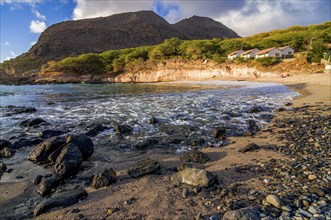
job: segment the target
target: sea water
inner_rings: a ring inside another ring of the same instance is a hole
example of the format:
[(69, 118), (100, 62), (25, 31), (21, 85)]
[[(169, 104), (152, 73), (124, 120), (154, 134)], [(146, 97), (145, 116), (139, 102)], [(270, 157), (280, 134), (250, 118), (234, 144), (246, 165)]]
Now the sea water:
[[(67, 132), (63, 135), (85, 133), (92, 127), (100, 123), (109, 128), (92, 138), (95, 145), (95, 152), (94, 156), (101, 160), (112, 162), (136, 153), (135, 145), (148, 139), (155, 139), (159, 141), (158, 147), (162, 148), (166, 151), (176, 152), (192, 148), (192, 142), (186, 140), (203, 139), (200, 146), (220, 146), (221, 141), (211, 137), (210, 132), (211, 128), (225, 127), (228, 136), (242, 135), (247, 128), (249, 120), (253, 120), (261, 128), (271, 121), (275, 110), (287, 103), (299, 94), (282, 85), (273, 83), (231, 82), (214, 80), (202, 82), (163, 83), (147, 84), (71, 84), (9, 86), (1, 85), (0, 94), (0, 114), (1, 118), (0, 131), (0, 138), (14, 142), (22, 138), (38, 137), (43, 130), (61, 130)], [(50, 124), (33, 128), (23, 128), (18, 125), (25, 119), (42, 118)], [(16, 106), (33, 107), (37, 109), (36, 113), (9, 114), (5, 106)], [(33, 146), (18, 150), (14, 157), (10, 159), (11, 163), (28, 163), (25, 158)], [(115, 132), (114, 126), (123, 124), (131, 126), (133, 130), (130, 134), (120, 135)], [(256, 106), (263, 110), (255, 113), (250, 113), (250, 109)], [(159, 123), (153, 124), (149, 123), (152, 117), (156, 118)], [(176, 142), (176, 138), (182, 140)]]

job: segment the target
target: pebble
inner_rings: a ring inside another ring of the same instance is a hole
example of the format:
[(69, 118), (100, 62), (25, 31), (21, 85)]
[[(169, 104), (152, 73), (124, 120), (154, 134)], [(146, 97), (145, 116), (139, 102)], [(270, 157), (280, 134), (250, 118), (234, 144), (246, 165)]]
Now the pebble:
[(269, 195), (266, 197), (266, 201), (272, 205), (277, 208), (281, 208), (282, 207), (281, 204), (282, 203), (279, 197), (275, 195)]
[(314, 216), (312, 214), (302, 209), (298, 209), (298, 212), (297, 213), (304, 216), (305, 217), (311, 218)]
[(317, 176), (312, 174), (308, 176), (308, 178), (311, 182), (312, 181), (317, 179)]
[(292, 210), (292, 208), (288, 206), (282, 206), (282, 210), (286, 212), (291, 212)]
[(189, 194), (188, 190), (185, 188), (184, 188), (182, 192), (182, 194), (183, 198), (187, 198)]
[(318, 214), (322, 211), (317, 207), (313, 206), (311, 206), (308, 208), (308, 212), (312, 213), (313, 214)]

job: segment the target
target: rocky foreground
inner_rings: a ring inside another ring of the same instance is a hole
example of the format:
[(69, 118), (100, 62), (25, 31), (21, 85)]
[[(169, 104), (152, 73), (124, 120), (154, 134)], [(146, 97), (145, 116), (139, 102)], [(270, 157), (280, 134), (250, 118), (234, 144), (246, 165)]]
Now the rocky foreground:
[[(94, 153), (94, 144), (86, 134), (61, 136), (53, 133), (44, 140), (36, 140), (35, 146), (27, 158), (33, 162), (49, 168), (51, 174), (37, 176), (27, 184), (25, 192), (20, 196), (25, 199), (15, 204), (15, 199), (2, 200), (0, 210), (1, 218), (10, 219), (25, 218), (56, 219), (202, 219), (331, 219), (331, 105), (307, 105), (290, 109), (279, 109), (278, 115), (267, 128), (251, 137), (252, 143), (243, 145), (235, 149), (238, 158), (244, 158), (256, 152), (271, 152), (278, 157), (241, 165), (233, 164), (233, 167), (216, 172), (210, 168), (212, 163), (223, 163), (222, 158), (218, 158), (204, 150), (194, 149), (180, 156), (180, 162), (175, 166), (169, 166), (170, 162), (152, 159), (143, 159), (132, 164), (124, 171), (109, 164), (109, 168), (101, 170), (92, 176), (78, 176), (85, 168), (82, 164)], [(0, 144), (2, 157), (10, 157), (13, 153), (13, 144), (3, 139)], [(21, 126), (34, 126), (45, 122), (40, 118), (24, 122)], [(226, 138), (224, 130), (220, 129), (211, 131), (211, 135), (217, 138)], [(11, 172), (10, 165), (0, 162), (1, 173)], [(122, 134), (130, 132), (129, 126), (118, 126), (117, 131)], [(272, 144), (260, 144), (259, 140), (265, 137), (272, 139)], [(104, 129), (99, 126), (90, 130), (90, 135)], [(230, 145), (221, 148), (232, 148)], [(225, 179), (226, 173), (231, 176)], [(28, 112), (33, 110), (20, 109)]]

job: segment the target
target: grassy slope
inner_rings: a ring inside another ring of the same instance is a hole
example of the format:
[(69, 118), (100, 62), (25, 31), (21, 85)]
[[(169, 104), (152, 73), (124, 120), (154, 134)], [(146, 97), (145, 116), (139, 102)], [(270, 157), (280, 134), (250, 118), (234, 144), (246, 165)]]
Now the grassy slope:
[[(115, 74), (127, 68), (141, 63), (147, 60), (157, 61), (161, 60), (174, 58), (197, 59), (210, 59), (219, 62), (224, 62), (227, 53), (240, 49), (245, 50), (255, 48), (263, 49), (271, 47), (290, 46), (294, 48), (296, 52), (309, 51), (308, 58), (312, 61), (317, 61), (326, 49), (325, 44), (331, 42), (331, 22), (326, 22), (322, 24), (306, 26), (295, 26), (282, 30), (278, 30), (257, 34), (249, 37), (223, 40), (220, 39), (183, 41), (175, 38), (169, 39), (159, 45), (107, 51), (99, 54), (85, 54), (75, 57), (68, 57), (62, 60), (49, 62), (45, 70), (48, 71), (57, 71), (84, 74), (84, 73), (105, 74)], [(13, 68), (20, 72), (31, 71), (29, 70), (40, 68), (42, 64), (46, 64), (48, 60), (24, 55), (15, 59), (1, 63), (0, 69)]]

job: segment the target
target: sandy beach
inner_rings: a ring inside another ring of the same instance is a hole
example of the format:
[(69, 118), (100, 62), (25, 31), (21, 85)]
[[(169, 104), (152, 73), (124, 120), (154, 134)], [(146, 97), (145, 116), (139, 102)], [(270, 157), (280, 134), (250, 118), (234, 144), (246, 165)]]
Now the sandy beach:
[[(324, 116), (330, 115), (331, 99), (331, 73), (317, 73), (315, 74), (294, 74), (285, 78), (279, 77), (252, 79), (246, 80), (257, 82), (271, 82), (283, 84), (303, 94), (293, 101), (293, 105), (287, 110), (279, 111), (269, 126), (253, 136), (245, 137), (229, 137), (230, 144), (223, 147), (204, 148), (200, 150), (209, 156), (210, 160), (206, 164), (189, 163), (185, 166), (205, 169), (217, 176), (218, 184), (206, 189), (196, 189), (196, 187), (183, 184), (176, 186), (171, 183), (170, 179), (175, 169), (183, 164), (178, 156), (154, 150), (146, 152), (132, 161), (113, 164), (104, 164), (116, 170), (117, 176), (117, 182), (106, 187), (98, 189), (87, 187), (88, 196), (80, 202), (66, 208), (58, 208), (36, 217), (36, 219), (139, 219), (211, 219), (221, 219), (225, 219), (224, 214), (229, 211), (259, 206), (268, 207), (260, 212), (260, 218), (264, 218), (263, 213), (271, 213), (270, 215), (281, 215), (284, 210), (277, 211), (271, 206), (265, 204), (265, 197), (270, 194), (277, 194), (286, 203), (289, 198), (281, 193), (289, 190), (285, 186), (289, 181), (292, 175), (284, 177), (279, 174), (272, 173), (273, 168), (282, 170), (280, 164), (284, 165), (294, 160), (285, 149), (288, 143), (283, 128), (279, 127), (279, 121), (290, 118), (297, 119), (304, 117), (310, 117), (314, 114)], [(23, 214), (30, 218), (34, 217), (30, 214), (40, 199), (35, 191), (35, 186), (30, 179), (29, 181), (7, 184), (0, 184), (0, 218), (7, 219), (19, 219)], [(149, 158), (158, 161), (161, 166), (161, 175), (147, 175), (140, 178), (131, 178), (125, 173), (136, 161)], [(241, 153), (237, 151), (251, 143), (258, 145), (259, 149)], [(330, 188), (326, 188), (325, 193), (318, 201), (325, 201), (330, 205)], [(331, 175), (329, 166), (321, 176), (316, 174), (321, 181), (327, 175)], [(330, 153), (330, 142), (323, 147)], [(214, 80), (244, 80), (234, 78), (228, 79), (223, 78)], [(274, 161), (285, 161), (276, 166), (273, 165)], [(325, 140), (330, 139), (331, 133), (326, 133)], [(311, 202), (307, 207), (301, 209), (305, 211), (315, 202)], [(307, 175), (315, 174), (313, 170), (308, 170)], [(316, 180), (312, 180), (311, 184), (321, 184)], [(322, 137), (314, 137), (314, 140), (323, 139)], [(302, 214), (302, 219), (308, 217)], [(307, 160), (307, 164), (312, 162)]]

